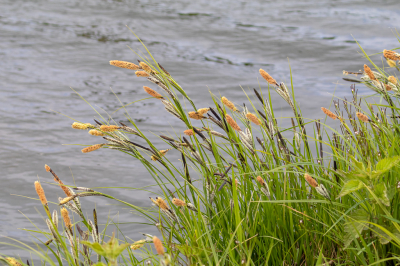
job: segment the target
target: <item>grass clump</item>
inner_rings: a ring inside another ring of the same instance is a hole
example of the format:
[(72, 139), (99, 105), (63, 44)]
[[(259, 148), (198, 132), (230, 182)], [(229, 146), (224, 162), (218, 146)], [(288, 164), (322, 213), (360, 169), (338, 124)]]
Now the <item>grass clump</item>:
[[(143, 78), (158, 86), (158, 90), (145, 86), (145, 92), (159, 101), (158, 106), (171, 114), (176, 123), (183, 123), (187, 129), (178, 135), (159, 135), (165, 144), (157, 148), (148, 135), (142, 132), (127, 112), (126, 116), (130, 123), (109, 124), (107, 117), (93, 124), (73, 123), (72, 128), (90, 131), (91, 135), (102, 139), (99, 144), (84, 148), (81, 152), (86, 153), (105, 148), (120, 151), (142, 162), (157, 184), (161, 194), (148, 202), (156, 207), (148, 211), (93, 189), (65, 186), (51, 168), (46, 167), (67, 196), (59, 199), (64, 225), (60, 226), (57, 209), (51, 212), (39, 182), (35, 185), (46, 212), (48, 231), (38, 231), (49, 240), (36, 248), (43, 265), (140, 265), (157, 264), (166, 265), (397, 265), (400, 261), (400, 187), (399, 106), (400, 86), (392, 71), (397, 69), (400, 55), (393, 51), (384, 50), (384, 56), (391, 68), (377, 67), (364, 52), (371, 63), (371, 68), (365, 65), (363, 73), (344, 71), (346, 75), (361, 75), (361, 79), (345, 77), (347, 81), (363, 84), (375, 92), (375, 102), (370, 103), (358, 95), (354, 83), (351, 87), (352, 99), (334, 100), (333, 110), (323, 107), (321, 114), (335, 120), (336, 126), (332, 128), (320, 120), (305, 119), (296, 101), (293, 84), (278, 83), (269, 73), (260, 68), (262, 83), (247, 96), (249, 104), (241, 107), (225, 98), (211, 94), (214, 106), (196, 106), (181, 86), (151, 55), (137, 65), (129, 62), (113, 60), (110, 65), (137, 71), (136, 76)], [(95, 210), (91, 219), (83, 214), (80, 199), (89, 196), (100, 196), (115, 200), (140, 213), (156, 226), (162, 239), (151, 235), (132, 243), (106, 235), (105, 230), (100, 231)], [(275, 118), (270, 93), (278, 93), (292, 109), (291, 128), (282, 128)], [(170, 152), (178, 152), (181, 157), (180, 164), (171, 162), (167, 157)], [(79, 222), (72, 224), (69, 216), (76, 213)], [(13, 265), (9, 257), (2, 259)], [(185, 108), (185, 102), (189, 102), (189, 109)]]

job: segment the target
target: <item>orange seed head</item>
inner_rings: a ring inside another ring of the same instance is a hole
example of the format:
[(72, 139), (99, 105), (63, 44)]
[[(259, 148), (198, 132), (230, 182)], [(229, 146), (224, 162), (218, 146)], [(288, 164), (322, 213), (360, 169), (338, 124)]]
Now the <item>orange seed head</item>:
[(162, 99), (163, 97), (163, 96), (152, 89), (146, 86), (143, 86), (144, 90), (151, 96), (158, 99)]
[(135, 73), (137, 77), (149, 77), (149, 74), (147, 72), (143, 71), (136, 71)]
[(86, 130), (93, 125), (89, 124), (91, 123), (83, 123), (75, 122), (72, 124), (72, 128), (82, 130)]
[(188, 136), (192, 136), (196, 134), (195, 133), (193, 129), (187, 129), (189, 130), (185, 130), (184, 133), (184, 134)]
[(306, 181), (307, 181), (310, 186), (314, 187), (314, 188), (318, 186), (318, 184), (315, 179), (314, 179), (307, 173), (305, 173), (304, 177)]
[(106, 144), (95, 144), (97, 145), (93, 145), (85, 148), (81, 150), (83, 154), (84, 153), (88, 153), (99, 149)]
[(389, 82), (390, 82), (395, 85), (397, 84), (397, 79), (393, 76), (389, 76), (388, 78)]
[(110, 60), (110, 65), (111, 65), (122, 68), (134, 70), (138, 70), (139, 68), (139, 66), (133, 63), (125, 61), (116, 60), (112, 60), (111, 62)]
[(177, 198), (173, 198), (172, 203), (173, 201), (173, 204), (179, 207), (184, 206), (186, 206), (186, 203), (183, 201)]
[(260, 119), (258, 119), (256, 115), (251, 113), (249, 113), (246, 115), (247, 119), (248, 119), (252, 122), (257, 125), (261, 125), (261, 123)]
[(225, 117), (227, 122), (233, 129), (237, 131), (241, 131), (241, 129), (234, 119), (228, 114), (226, 114)]
[(364, 71), (368, 76), (371, 80), (376, 80), (376, 78), (371, 69), (365, 64), (364, 65)]
[(121, 127), (114, 125), (101, 125), (100, 128), (101, 131), (108, 132), (112, 132), (117, 130)]
[(359, 112), (356, 113), (356, 114), (359, 120), (366, 123), (370, 121), (369, 120), (368, 116)]
[(93, 129), (88, 132), (90, 135), (97, 136), (104, 136), (105, 134), (98, 130), (94, 129)]
[(383, 54), (385, 58), (390, 59), (395, 61), (400, 60), (400, 54), (397, 53), (393, 51), (389, 50), (385, 50), (387, 49), (383, 50)]
[(234, 104), (225, 97), (222, 97), (221, 100), (223, 104), (229, 108), (229, 109), (233, 111), (237, 111), (237, 109)]
[(323, 107), (321, 107), (321, 110), (328, 116), (334, 120), (338, 118), (337, 117), (334, 113), (327, 109)]
[(272, 78), (265, 70), (261, 69), (259, 71), (260, 75), (270, 84), (279, 86), (278, 85), (278, 84), (275, 79)]
[(164, 248), (160, 239), (155, 236), (153, 238), (153, 243), (158, 254), (160, 255), (164, 255), (164, 252), (165, 254)]
[(47, 205), (47, 200), (43, 189), (39, 181), (35, 181), (34, 186), (35, 184), (35, 189), (38, 195), (40, 200), (43, 205)]

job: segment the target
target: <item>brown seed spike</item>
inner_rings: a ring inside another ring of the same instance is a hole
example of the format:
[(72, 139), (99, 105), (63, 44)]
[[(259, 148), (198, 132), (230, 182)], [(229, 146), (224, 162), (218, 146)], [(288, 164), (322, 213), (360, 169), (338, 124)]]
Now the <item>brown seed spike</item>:
[(202, 109), (198, 109), (197, 112), (198, 114), (203, 115), (209, 111), (211, 109), (209, 108), (200, 108)]
[(314, 187), (314, 188), (318, 186), (318, 184), (315, 179), (314, 179), (307, 173), (305, 173), (304, 177), (306, 181), (307, 181), (310, 186)]
[(145, 63), (144, 62), (140, 62), (139, 64), (142, 68), (142, 69), (148, 73), (152, 73), (153, 71), (150, 66), (149, 66)]
[(323, 107), (321, 107), (321, 110), (328, 116), (334, 120), (338, 119), (337, 118), (337, 117), (334, 113), (327, 109)]
[(160, 239), (155, 236), (153, 238), (153, 243), (158, 254), (160, 255), (164, 255), (164, 252), (165, 254), (164, 248)]
[(130, 62), (117, 60), (112, 60), (110, 61), (110, 65), (111, 65), (122, 68), (134, 70), (138, 70), (139, 68), (140, 67), (135, 64)]
[(147, 72), (143, 71), (136, 71), (135, 73), (137, 77), (149, 77), (150, 76)]
[(94, 129), (93, 129), (88, 132), (90, 135), (97, 136), (105, 136), (105, 134), (98, 130)]
[(61, 216), (62, 216), (66, 227), (67, 227), (70, 231), (72, 226), (68, 211), (66, 208), (62, 208), (61, 211)]
[(156, 201), (159, 207), (164, 210), (169, 210), (169, 208), (165, 201), (161, 198), (160, 197), (156, 197)]
[(228, 114), (226, 114), (225, 117), (227, 122), (233, 129), (237, 131), (241, 131), (241, 129), (234, 119)]
[(206, 118), (206, 117), (194, 111), (192, 111), (188, 113), (189, 117), (192, 119), (198, 120), (202, 120), (202, 119)]
[(88, 153), (99, 149), (106, 144), (95, 144), (97, 145), (93, 145), (85, 148), (81, 150), (83, 154), (84, 153)]
[(93, 125), (89, 124), (91, 123), (83, 123), (75, 122), (72, 124), (72, 128), (82, 130), (86, 130)]
[(35, 189), (37, 193), (42, 204), (43, 205), (47, 205), (47, 200), (43, 189), (39, 181), (35, 181), (34, 186), (35, 184)]
[(186, 203), (183, 201), (177, 198), (173, 198), (172, 203), (177, 206), (179, 207), (186, 206)]
[(115, 125), (101, 125), (100, 128), (101, 131), (108, 132), (112, 132), (117, 130), (121, 128), (120, 127)]
[(383, 50), (383, 54), (385, 58), (390, 59), (395, 61), (400, 60), (400, 54), (390, 50), (385, 50), (387, 49)]
[(370, 121), (369, 120), (368, 116), (359, 112), (356, 113), (356, 114), (359, 120), (366, 123)]
[(257, 181), (260, 185), (264, 186), (265, 182), (262, 178), (261, 176), (257, 176), (256, 181), (257, 179)]
[(194, 133), (193, 129), (189, 129), (187, 130), (186, 131), (185, 129), (184, 134), (188, 136), (192, 136), (195, 135), (195, 131)]
[(143, 86), (143, 87), (146, 92), (147, 93), (151, 96), (158, 99), (163, 99), (163, 96), (152, 89), (146, 86)]
[(260, 74), (269, 84), (278, 86), (278, 84), (275, 79), (272, 78), (265, 70), (261, 69), (259, 71)]
[(248, 119), (252, 122), (257, 125), (261, 125), (261, 123), (260, 119), (258, 119), (256, 115), (251, 113), (249, 113), (246, 115), (247, 119)]
[(368, 76), (371, 80), (376, 80), (376, 78), (371, 69), (365, 64), (364, 65), (364, 71)]
[(51, 169), (46, 163), (45, 168), (47, 172), (50, 172)]
[(389, 76), (388, 78), (389, 82), (390, 82), (395, 85), (397, 84), (397, 79), (393, 76)]
[(233, 111), (237, 111), (237, 109), (234, 104), (225, 97), (222, 97), (221, 100), (223, 104), (229, 108), (229, 109)]

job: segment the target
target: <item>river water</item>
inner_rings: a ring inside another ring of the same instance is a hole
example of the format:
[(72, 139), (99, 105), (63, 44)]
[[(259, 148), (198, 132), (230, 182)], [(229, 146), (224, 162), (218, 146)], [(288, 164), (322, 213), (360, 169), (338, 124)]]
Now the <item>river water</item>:
[[(84, 132), (71, 129), (72, 118), (84, 122), (91, 122), (99, 115), (70, 88), (75, 90), (102, 114), (112, 113), (121, 106), (113, 91), (126, 104), (147, 97), (141, 86), (150, 84), (134, 76), (134, 72), (110, 66), (107, 61), (117, 59), (135, 62), (138, 58), (129, 48), (143, 51), (142, 46), (126, 26), (130, 28), (140, 37), (156, 58), (184, 88), (198, 107), (206, 107), (211, 103), (209, 92), (226, 97), (240, 105), (245, 98), (242, 88), (246, 90), (259, 87), (258, 69), (263, 68), (278, 80), (289, 83), (289, 61), (293, 74), (296, 96), (305, 117), (322, 119), (321, 106), (329, 106), (333, 92), (338, 97), (349, 96), (349, 84), (342, 81), (342, 70), (358, 71), (366, 63), (355, 40), (370, 54), (399, 46), (394, 34), (395, 26), (400, 24), (400, 2), (396, 0), (367, 1), (363, 0), (277, 1), (131, 1), (127, 0), (113, 1), (86, 0), (52, 1), (0, 0), (0, 151), (1, 173), (0, 198), (0, 241), (13, 243), (8, 237), (31, 244), (34, 238), (21, 228), (36, 229), (27, 217), (41, 229), (46, 229), (42, 216), (43, 212), (39, 202), (30, 198), (37, 198), (33, 184), (35, 180), (41, 179), (48, 200), (55, 202), (62, 193), (57, 187), (44, 183), (52, 181), (51, 175), (45, 171), (44, 165), (49, 164), (65, 183), (88, 187), (103, 187), (118, 186), (138, 188), (156, 184), (138, 161), (116, 151), (102, 150), (87, 154), (80, 153), (82, 147), (62, 144), (94, 144), (100, 141)], [(121, 230), (134, 241), (141, 238), (140, 232), (155, 232), (154, 226), (142, 224), (144, 220), (112, 201), (100, 198), (83, 198), (83, 209), (90, 214), (93, 206), (97, 206), (100, 223), (104, 224), (108, 217), (121, 224)], [(179, 134), (185, 129), (180, 122), (165, 111), (157, 100), (148, 100), (128, 105), (127, 110), (142, 130), (149, 133), (172, 132)], [(137, 190), (119, 189), (104, 189), (105, 192), (141, 207), (151, 207), (148, 197), (154, 194)], [(282, 117), (282, 126), (289, 124), (290, 110), (280, 97), (273, 92), (272, 97), (276, 115)], [(0, 253), (29, 257), (28, 253), (1, 243)], [(121, 110), (112, 115), (117, 122), (126, 120)], [(166, 146), (153, 137), (160, 150)], [(170, 154), (170, 160), (178, 160), (179, 154)], [(148, 191), (158, 193), (157, 187), (148, 187)], [(361, 94), (370, 93), (359, 85)], [(381, 55), (373, 57), (380, 62)], [(260, 80), (264, 90), (266, 84)]]

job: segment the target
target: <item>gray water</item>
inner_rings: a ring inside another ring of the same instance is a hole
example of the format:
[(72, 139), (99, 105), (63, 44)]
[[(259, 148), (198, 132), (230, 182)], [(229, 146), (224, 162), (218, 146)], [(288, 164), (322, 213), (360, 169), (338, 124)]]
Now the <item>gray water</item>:
[[(396, 0), (367, 1), (363, 0), (277, 1), (131, 1), (127, 0), (113, 1), (76, 0), (62, 1), (36, 1), (0, 0), (0, 149), (1, 175), (0, 198), (0, 241), (12, 243), (9, 237), (31, 244), (34, 239), (21, 228), (35, 229), (26, 216), (42, 230), (47, 230), (42, 218), (43, 210), (39, 202), (29, 198), (37, 198), (33, 184), (35, 180), (41, 180), (48, 199), (54, 202), (63, 194), (61, 190), (44, 182), (52, 182), (51, 174), (45, 172), (44, 165), (49, 164), (66, 184), (93, 187), (125, 186), (137, 188), (156, 184), (140, 163), (124, 154), (114, 151), (102, 150), (87, 154), (80, 153), (82, 147), (62, 144), (94, 144), (102, 141), (84, 132), (71, 129), (72, 118), (84, 122), (92, 122), (97, 113), (70, 88), (75, 90), (102, 114), (113, 112), (121, 106), (112, 89), (124, 104), (147, 97), (141, 86), (150, 84), (134, 76), (134, 72), (109, 66), (108, 61), (116, 59), (136, 62), (138, 58), (127, 46), (137, 51), (144, 50), (126, 25), (142, 38), (155, 57), (173, 76), (187, 92), (198, 107), (210, 106), (209, 89), (215, 94), (227, 97), (239, 105), (245, 98), (242, 89), (258, 88), (258, 69), (263, 68), (278, 80), (289, 83), (289, 63), (293, 73), (296, 97), (302, 108), (303, 115), (310, 118), (323, 118), (320, 107), (329, 105), (333, 93), (339, 97), (349, 96), (349, 84), (342, 81), (342, 70), (358, 71), (366, 61), (362, 56), (355, 39), (371, 54), (399, 46), (393, 32), (400, 23), (400, 2)], [(109, 217), (122, 224), (121, 229), (127, 237), (138, 241), (141, 232), (155, 233), (154, 226), (139, 224), (146, 221), (113, 202), (102, 198), (83, 198), (83, 209), (90, 214), (93, 206), (97, 206), (100, 222), (104, 224)], [(185, 129), (179, 121), (165, 111), (157, 100), (145, 100), (128, 106), (127, 110), (144, 132), (175, 132), (179, 135)], [(108, 193), (138, 206), (150, 207), (150, 193), (124, 189), (103, 189)], [(276, 114), (281, 117), (280, 126), (289, 125), (290, 110), (280, 97), (273, 93), (272, 97)], [(29, 254), (2, 243), (0, 252), (11, 255), (20, 255), (26, 258)], [(122, 110), (112, 114), (115, 121), (126, 121)], [(170, 153), (168, 159), (178, 161), (179, 154)], [(162, 142), (153, 137), (159, 149), (166, 148)], [(367, 90), (359, 86), (360, 93), (369, 94)], [(159, 192), (156, 187), (149, 187), (150, 191)], [(265, 82), (259, 82), (266, 91)]]

